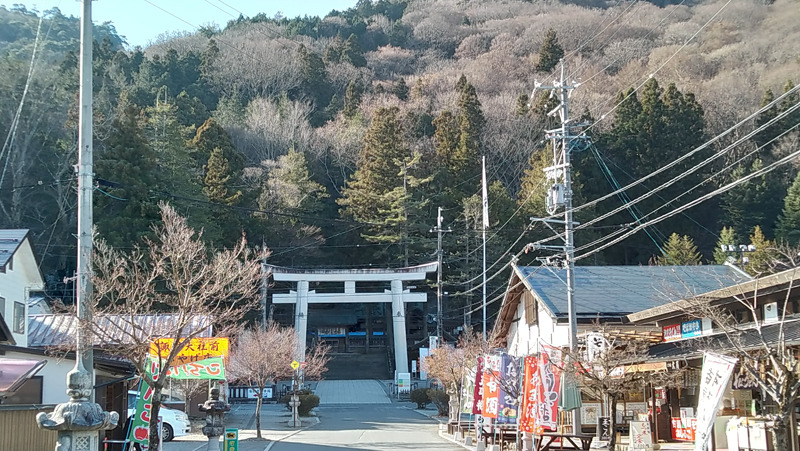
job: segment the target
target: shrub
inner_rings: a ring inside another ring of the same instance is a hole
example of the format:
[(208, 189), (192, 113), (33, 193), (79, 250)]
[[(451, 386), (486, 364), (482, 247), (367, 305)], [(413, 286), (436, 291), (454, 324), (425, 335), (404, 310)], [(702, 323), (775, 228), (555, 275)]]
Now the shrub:
[[(313, 408), (319, 406), (320, 401), (319, 396), (315, 395), (310, 389), (297, 390), (297, 392), (300, 403), (298, 407), (298, 414), (301, 416), (308, 416)], [(291, 392), (279, 398), (278, 403), (284, 404), (290, 412), (292, 407), (288, 404), (291, 399)]]
[(427, 395), (431, 401), (437, 408), (439, 416), (449, 416), (449, 396), (444, 390), (436, 389), (427, 389)]
[(428, 395), (428, 390), (424, 388), (418, 388), (411, 391), (409, 395), (409, 400), (417, 404), (417, 409), (424, 409), (431, 401)]

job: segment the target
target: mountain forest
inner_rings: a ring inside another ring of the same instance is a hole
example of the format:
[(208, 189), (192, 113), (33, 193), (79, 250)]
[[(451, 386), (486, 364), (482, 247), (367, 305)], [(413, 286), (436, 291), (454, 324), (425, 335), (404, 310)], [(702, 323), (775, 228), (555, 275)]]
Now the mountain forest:
[[(571, 130), (587, 138), (570, 147), (577, 265), (711, 264), (732, 259), (754, 275), (768, 270), (778, 248), (800, 242), (800, 88), (800, 0), (360, 0), (355, 7), (320, 17), (219, 17), (224, 26), (208, 25), (189, 33), (165, 33), (145, 47), (131, 48), (111, 23), (94, 24), (94, 218), (97, 235), (116, 248), (129, 249), (151, 234), (162, 201), (169, 203), (215, 248), (230, 247), (244, 234), (251, 245), (270, 249), (269, 264), (301, 268), (385, 268), (417, 265), (437, 260), (437, 225), (442, 229), (443, 290), (449, 293), (446, 316), (456, 318), (480, 305), (484, 235), (481, 160), (485, 155), (489, 218), (486, 238), (488, 297), (495, 312), (508, 280), (508, 264), (539, 265), (539, 259), (558, 255), (527, 245), (538, 241), (560, 246), (559, 227), (530, 219), (551, 217), (544, 199), (551, 185), (542, 169), (553, 165), (553, 149), (547, 131), (561, 127), (558, 98), (546, 89), (567, 74)], [(0, 8), (0, 129), (4, 141), (0, 156), (0, 228), (29, 228), (50, 295), (70, 300), (68, 279), (76, 268), (79, 17), (65, 17), (57, 8), (38, 13), (18, 5)], [(745, 266), (739, 245), (756, 245)], [(435, 290), (436, 279), (416, 288)]]

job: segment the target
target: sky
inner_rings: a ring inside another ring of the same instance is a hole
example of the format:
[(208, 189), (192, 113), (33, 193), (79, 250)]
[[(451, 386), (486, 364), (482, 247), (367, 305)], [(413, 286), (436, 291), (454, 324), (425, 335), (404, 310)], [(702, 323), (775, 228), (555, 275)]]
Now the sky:
[[(144, 47), (162, 33), (177, 31), (194, 31), (198, 27), (214, 23), (223, 29), (228, 21), (236, 18), (241, 14), (248, 18), (262, 12), (271, 17), (280, 12), (284, 16), (291, 18), (304, 15), (325, 17), (332, 9), (343, 10), (354, 7), (358, 0), (163, 0), (95, 0), (92, 4), (92, 18), (95, 23), (111, 22), (115, 27), (119, 35), (124, 36), (131, 48), (138, 45)], [(9, 7), (14, 4), (23, 4), (29, 10), (45, 11), (57, 6), (65, 16), (79, 17), (81, 13), (81, 2), (77, 0), (12, 0), (5, 5)]]

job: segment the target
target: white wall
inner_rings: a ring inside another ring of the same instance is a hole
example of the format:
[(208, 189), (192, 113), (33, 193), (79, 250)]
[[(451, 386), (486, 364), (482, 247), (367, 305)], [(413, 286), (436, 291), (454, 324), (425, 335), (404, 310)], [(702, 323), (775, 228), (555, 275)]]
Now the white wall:
[[(0, 273), (0, 297), (5, 298), (5, 308), (3, 312), (3, 317), (11, 332), (17, 346), (27, 347), (28, 307), (28, 293), (32, 290), (43, 290), (44, 284), (28, 239), (25, 239), (14, 254), (12, 263), (5, 273)], [(24, 310), (24, 333), (14, 333), (14, 319), (13, 315), (15, 302), (22, 303)]]
[[(61, 359), (53, 357), (25, 353), (13, 351), (8, 351), (4, 357), (31, 360), (47, 360), (47, 363), (35, 376), (42, 376), (42, 404), (57, 404), (69, 401), (69, 398), (66, 392), (66, 374), (73, 369), (75, 365), (75, 361), (71, 359)], [(103, 372), (98, 372), (98, 375), (107, 375), (111, 377), (117, 377)]]
[(542, 343), (558, 347), (563, 346), (567, 346), (569, 341), (569, 328), (568, 324), (556, 324), (548, 311), (540, 307), (538, 308), (537, 317), (538, 322), (530, 327), (525, 320), (525, 311), (524, 302), (520, 302), (515, 317), (518, 320), (513, 322), (509, 330), (508, 353), (515, 356), (521, 357), (537, 353), (539, 350), (539, 344), (540, 338)]

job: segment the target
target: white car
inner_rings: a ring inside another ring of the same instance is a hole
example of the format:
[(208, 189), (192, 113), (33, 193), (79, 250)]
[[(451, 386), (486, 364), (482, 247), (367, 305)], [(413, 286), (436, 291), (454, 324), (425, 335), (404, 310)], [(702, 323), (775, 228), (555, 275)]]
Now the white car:
[[(191, 425), (187, 414), (178, 410), (165, 407), (162, 405), (159, 411), (159, 415), (162, 421), (162, 440), (166, 442), (170, 441), (175, 437), (183, 436), (189, 434), (191, 430)], [(127, 414), (129, 419), (134, 413), (138, 392), (133, 390), (128, 392), (128, 409)]]

